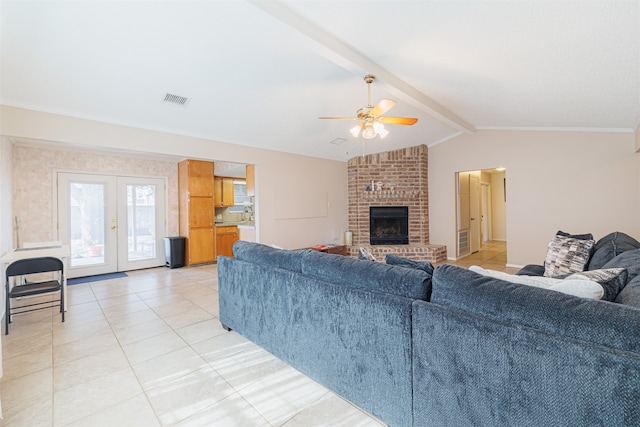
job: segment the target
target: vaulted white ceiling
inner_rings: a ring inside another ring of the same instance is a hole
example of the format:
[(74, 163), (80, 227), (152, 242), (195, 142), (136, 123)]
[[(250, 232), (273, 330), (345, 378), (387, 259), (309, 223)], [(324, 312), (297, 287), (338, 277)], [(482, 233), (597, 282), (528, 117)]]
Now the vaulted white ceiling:
[[(640, 115), (640, 1), (283, 1), (235, 0), (221, 1), (1, 1), (1, 47), (0, 102), (8, 105), (227, 142), (340, 160), (368, 153), (422, 144), (433, 145), (457, 135), (487, 128), (631, 130), (638, 126)], [(388, 126), (389, 137), (362, 142), (348, 134), (354, 122), (318, 120), (318, 116), (352, 116), (367, 103), (367, 89), (362, 77), (371, 72), (378, 77), (372, 86), (373, 103), (385, 97), (399, 102), (387, 115), (420, 118), (415, 126)], [(185, 107), (161, 102), (167, 92), (190, 99)], [(339, 145), (332, 143), (338, 137), (347, 141)]]

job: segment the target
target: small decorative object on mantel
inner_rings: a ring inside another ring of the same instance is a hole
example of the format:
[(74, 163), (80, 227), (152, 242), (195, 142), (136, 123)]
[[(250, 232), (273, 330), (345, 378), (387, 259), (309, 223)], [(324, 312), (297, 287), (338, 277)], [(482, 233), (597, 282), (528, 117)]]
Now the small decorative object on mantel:
[(382, 191), (383, 184), (384, 183), (380, 181), (376, 183), (376, 191)]

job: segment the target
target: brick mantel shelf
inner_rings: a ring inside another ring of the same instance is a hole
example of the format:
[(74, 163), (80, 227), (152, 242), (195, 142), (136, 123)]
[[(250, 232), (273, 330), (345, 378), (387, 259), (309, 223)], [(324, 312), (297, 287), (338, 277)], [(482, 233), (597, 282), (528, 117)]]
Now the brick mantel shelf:
[(359, 198), (366, 200), (382, 200), (397, 199), (401, 201), (417, 199), (425, 195), (422, 191), (404, 191), (384, 190), (381, 191), (372, 191), (360, 193)]

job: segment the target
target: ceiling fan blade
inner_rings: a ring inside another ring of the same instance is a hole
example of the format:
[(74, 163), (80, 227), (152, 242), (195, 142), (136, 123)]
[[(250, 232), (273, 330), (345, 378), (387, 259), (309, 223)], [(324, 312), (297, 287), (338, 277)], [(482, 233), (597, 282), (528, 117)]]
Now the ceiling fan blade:
[(414, 124), (419, 120), (416, 118), (390, 117), (378, 117), (377, 121), (384, 124), (395, 125), (412, 125)]
[(358, 118), (354, 117), (319, 117), (319, 119), (337, 120), (358, 120)]
[(382, 99), (368, 114), (373, 117), (378, 117), (380, 116), (392, 108), (396, 105), (396, 102), (392, 100), (386, 99)]

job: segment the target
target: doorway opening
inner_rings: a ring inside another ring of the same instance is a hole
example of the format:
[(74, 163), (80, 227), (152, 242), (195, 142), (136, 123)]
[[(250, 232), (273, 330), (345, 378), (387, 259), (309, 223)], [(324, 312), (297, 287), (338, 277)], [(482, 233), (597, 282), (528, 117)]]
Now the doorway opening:
[(455, 172), (456, 190), (456, 254), (458, 258), (478, 252), (489, 246), (490, 242), (507, 242), (506, 228), (506, 170), (502, 168), (480, 170)]

